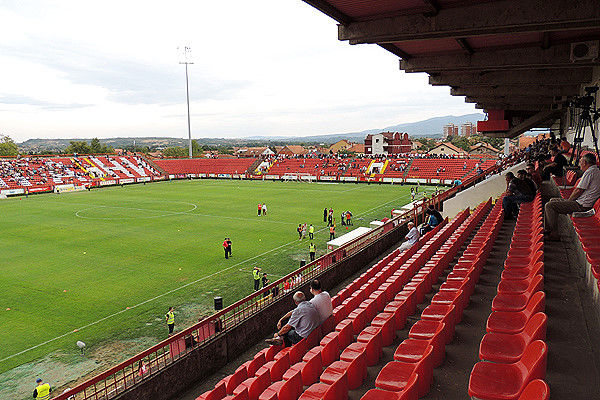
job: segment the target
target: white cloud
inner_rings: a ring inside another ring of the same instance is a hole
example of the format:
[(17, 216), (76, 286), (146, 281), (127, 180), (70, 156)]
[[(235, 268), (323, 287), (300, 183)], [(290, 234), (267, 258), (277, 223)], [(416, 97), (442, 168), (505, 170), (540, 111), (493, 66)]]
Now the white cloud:
[(0, 132), (20, 141), (37, 137), (187, 136), (184, 66), (179, 64), (177, 46), (190, 45), (194, 64), (189, 65), (189, 73), (193, 136), (235, 137), (261, 135), (304, 135), (356, 131), (414, 121), (440, 115), (469, 113), (475, 109), (460, 98), (451, 98), (448, 88), (430, 87), (425, 74), (405, 74), (398, 70), (398, 58), (375, 45), (352, 46), (337, 40), (336, 22), (299, 0), (271, 0), (177, 1), (169, 3), (154, 1), (46, 1), (0, 2), (0, 117)]

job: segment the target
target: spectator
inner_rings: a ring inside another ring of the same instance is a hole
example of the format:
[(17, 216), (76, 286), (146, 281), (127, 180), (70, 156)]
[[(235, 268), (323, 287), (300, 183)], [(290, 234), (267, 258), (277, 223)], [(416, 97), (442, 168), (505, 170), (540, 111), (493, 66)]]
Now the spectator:
[(532, 192), (528, 184), (523, 180), (516, 177), (512, 172), (508, 172), (505, 176), (507, 184), (507, 190), (502, 200), (502, 205), (505, 213), (504, 220), (512, 220), (514, 216), (518, 215), (518, 204), (525, 202), (532, 202), (535, 191)]
[(526, 172), (530, 173), (532, 175), (531, 178), (534, 182), (535, 183), (537, 188), (540, 188), (542, 183), (542, 178), (540, 174), (536, 171), (534, 163), (529, 163), (526, 168)]
[(287, 347), (299, 342), (304, 338), (308, 337), (309, 334), (320, 325), (320, 318), (319, 313), (314, 305), (307, 301), (303, 292), (299, 291), (294, 294), (293, 299), (297, 307), (284, 316), (278, 321), (277, 326), (278, 332), (270, 339), (266, 339), (267, 344), (280, 345), (284, 343)]
[(420, 230), (420, 235), (424, 235), (426, 233), (430, 231), (442, 221), (438, 220), (435, 215), (429, 207), (425, 212), (427, 214), (425, 222), (421, 227)]
[(524, 170), (518, 170), (517, 173), (517, 178), (523, 180), (529, 187), (532, 194), (532, 197), (535, 196), (536, 190), (537, 192), (537, 187), (535, 183), (531, 178), (531, 174), (529, 174)]
[(551, 148), (551, 154), (553, 157), (552, 162), (545, 166), (541, 173), (542, 179), (544, 180), (548, 180), (552, 174), (558, 177), (562, 177), (564, 167), (568, 165), (568, 162), (564, 155), (560, 153), (558, 147), (555, 146)]
[(399, 248), (399, 251), (402, 252), (408, 249), (418, 241), (420, 237), (419, 231), (418, 230), (413, 222), (408, 222), (407, 226), (409, 230), (405, 237), (405, 241), (403, 243)]
[(328, 292), (322, 290), (320, 282), (317, 280), (313, 280), (310, 285), (310, 292), (314, 297), (310, 301), (316, 308), (319, 314), (320, 318), (320, 323), (322, 323), (333, 314), (333, 308), (330, 296)]
[(597, 161), (595, 155), (591, 153), (587, 153), (581, 158), (579, 163), (581, 169), (584, 173), (578, 182), (569, 199), (555, 198), (551, 199), (545, 206), (545, 232), (547, 240), (554, 241), (560, 240), (557, 230), (557, 220), (559, 214), (569, 214), (573, 212), (582, 212), (590, 210), (594, 204), (600, 197), (600, 171), (596, 164)]

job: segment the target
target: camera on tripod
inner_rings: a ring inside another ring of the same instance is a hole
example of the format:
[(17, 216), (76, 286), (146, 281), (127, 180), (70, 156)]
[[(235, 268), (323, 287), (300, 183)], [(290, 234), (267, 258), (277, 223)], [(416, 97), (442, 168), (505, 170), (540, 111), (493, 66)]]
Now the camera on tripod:
[(592, 108), (595, 102), (594, 94), (598, 91), (599, 87), (597, 86), (592, 86), (586, 87), (584, 89), (586, 93), (584, 96), (577, 97), (573, 100), (572, 105), (577, 108), (588, 109)]

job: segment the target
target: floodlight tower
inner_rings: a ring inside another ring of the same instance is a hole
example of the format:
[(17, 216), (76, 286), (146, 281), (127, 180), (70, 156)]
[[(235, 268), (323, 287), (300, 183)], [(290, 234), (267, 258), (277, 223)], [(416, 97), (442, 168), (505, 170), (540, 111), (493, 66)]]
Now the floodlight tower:
[(191, 128), (190, 115), (189, 94), (188, 71), (188, 65), (193, 63), (191, 60), (191, 53), (190, 55), (190, 59), (188, 59), (188, 54), (192, 52), (189, 46), (184, 46), (184, 57), (183, 61), (178, 62), (185, 65), (186, 86), (187, 108), (188, 135), (189, 158), (192, 158), (192, 145)]

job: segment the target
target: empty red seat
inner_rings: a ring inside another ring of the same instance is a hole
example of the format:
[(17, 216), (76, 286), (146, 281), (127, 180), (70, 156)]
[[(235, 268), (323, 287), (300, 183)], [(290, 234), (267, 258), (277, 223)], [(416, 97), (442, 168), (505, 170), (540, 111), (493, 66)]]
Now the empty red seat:
[(299, 362), (307, 351), (307, 344), (306, 339), (302, 339), (301, 341), (293, 345), (294, 346), (284, 348), (279, 352), (275, 355), (274, 359), (276, 360), (282, 357), (289, 352), (290, 364), (293, 364)]
[(532, 342), (536, 340), (545, 340), (546, 336), (547, 317), (546, 314), (540, 312), (532, 316), (527, 323), (523, 331), (519, 333), (510, 334), (498, 333), (487, 333), (483, 338), (480, 344), (479, 353), (479, 358), (482, 360), (500, 363), (512, 363), (518, 361), (522, 356), (527, 346)]
[(526, 307), (532, 295), (537, 292), (543, 290), (543, 277), (540, 275), (536, 275), (532, 280), (524, 292), (512, 294), (513, 293), (498, 293), (492, 302), (492, 311), (521, 311)]
[(299, 400), (348, 400), (348, 387), (347, 376), (344, 374), (342, 378), (330, 385), (323, 383), (315, 383), (305, 390), (299, 398)]
[(418, 374), (418, 393), (419, 397), (424, 397), (429, 391), (431, 387), (433, 379), (433, 365), (432, 360), (433, 350), (433, 346), (428, 346), (422, 358), (418, 361), (413, 363), (393, 361), (388, 363), (382, 368), (375, 381), (375, 386), (380, 389), (395, 391), (400, 391), (405, 389), (412, 378), (412, 374)]
[(299, 375), (303, 385), (308, 386), (314, 383), (318, 382), (320, 376), (322, 372), (322, 367), (321, 354), (318, 348), (313, 348), (304, 356), (303, 361), (297, 363), (290, 366), (283, 376), (283, 380), (287, 380), (292, 379), (295, 375)]
[(399, 301), (394, 300), (386, 305), (383, 312), (389, 313), (393, 313), (394, 315), (395, 326), (395, 330), (399, 330), (403, 329), (406, 324), (407, 316), (407, 308), (405, 300)]
[(233, 390), (243, 381), (248, 378), (247, 370), (245, 366), (241, 366), (232, 374), (222, 379), (219, 383), (225, 383), (226, 394), (233, 394)]
[(321, 340), (319, 348), (321, 349), (321, 357), (323, 362), (323, 366), (327, 366), (339, 358), (340, 351), (340, 347), (338, 337), (340, 333), (338, 332), (332, 332), (328, 334)]
[(453, 340), (455, 331), (455, 326), (454, 324), (456, 319), (455, 315), (456, 305), (451, 305), (431, 304), (424, 309), (421, 315), (421, 319), (424, 320), (437, 321), (445, 323), (445, 343), (448, 344)]
[(296, 374), (286, 380), (281, 380), (273, 383), (263, 391), (259, 397), (259, 400), (296, 400), (301, 394), (303, 390), (303, 384), (300, 375)]
[(338, 341), (340, 349), (344, 348), (354, 341), (354, 333), (353, 329), (352, 320), (347, 319), (337, 324), (335, 329), (338, 333)]
[(227, 395), (225, 383), (221, 381), (221, 382), (216, 385), (214, 389), (207, 391), (195, 399), (197, 400), (221, 400)]
[(285, 372), (290, 366), (290, 360), (289, 353), (285, 353), (283, 356), (276, 360), (268, 362), (259, 368), (255, 375), (257, 376), (267, 371), (269, 374), (271, 382), (275, 382), (281, 380)]
[(256, 373), (256, 372), (261, 366), (265, 364), (266, 360), (265, 353), (261, 352), (257, 353), (253, 359), (246, 362), (241, 365), (238, 369), (246, 368), (248, 377), (253, 377)]
[(234, 390), (233, 394), (237, 395), (245, 389), (248, 391), (248, 396), (249, 400), (257, 400), (261, 393), (271, 384), (269, 371), (268, 370), (255, 377), (250, 377), (245, 380), (237, 386)]
[(506, 363), (478, 362), (474, 367), (471, 373), (468, 389), (469, 395), (478, 399), (495, 400), (517, 400), (528, 384), (535, 379), (541, 379), (545, 378), (547, 357), (547, 345), (542, 341), (538, 340), (529, 344), (520, 360), (514, 363)]
[(382, 338), (381, 327), (369, 326), (362, 330), (357, 337), (357, 342), (361, 343), (365, 343), (366, 347), (367, 361), (367, 365), (371, 366), (378, 363), (379, 359), (382, 355)]
[(414, 350), (409, 349), (411, 346), (416, 345), (411, 340), (421, 340), (426, 342), (433, 347), (433, 355), (432, 361), (434, 366), (440, 366), (445, 357), (445, 337), (446, 327), (444, 323), (439, 321), (431, 321), (419, 320), (413, 326), (409, 332), (409, 338), (403, 341), (398, 347), (402, 347), (407, 354)]
[(361, 398), (361, 400), (418, 400), (418, 387), (417, 383), (418, 379), (418, 374), (414, 373), (416, 374), (412, 374), (409, 380), (403, 390), (399, 391), (390, 391), (377, 388), (368, 390)]
[(519, 396), (519, 400), (549, 400), (549, 388), (548, 384), (544, 381), (540, 379), (535, 379), (530, 382), (525, 388), (521, 395)]
[(392, 344), (396, 337), (395, 320), (395, 313), (390, 313), (382, 312), (377, 315), (371, 322), (372, 326), (381, 328), (382, 340), (382, 346), (388, 346)]
[(367, 324), (367, 310), (359, 307), (354, 310), (350, 312), (347, 319), (352, 320), (353, 330), (355, 332), (360, 332)]

